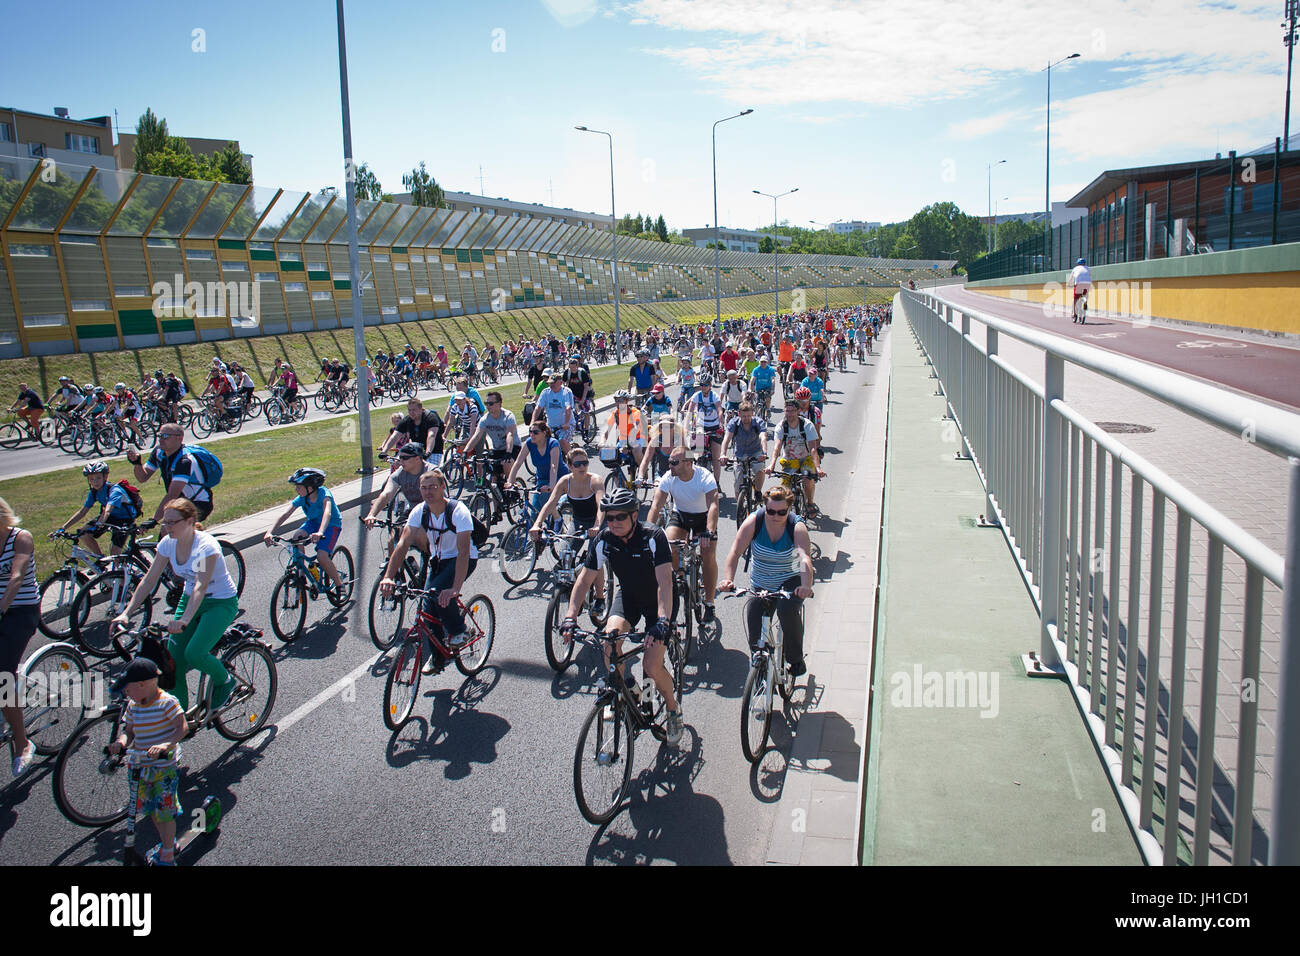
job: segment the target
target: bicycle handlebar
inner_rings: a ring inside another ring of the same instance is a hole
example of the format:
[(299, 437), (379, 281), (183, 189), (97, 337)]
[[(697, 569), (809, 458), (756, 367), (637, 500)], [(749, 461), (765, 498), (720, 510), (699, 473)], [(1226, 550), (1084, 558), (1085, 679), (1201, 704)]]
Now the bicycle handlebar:
[(770, 590), (751, 586), (746, 588), (736, 588), (726, 591), (720, 591), (724, 596), (733, 597), (738, 597), (746, 595), (769, 599), (782, 598), (789, 600), (803, 600), (795, 592), (782, 589)]

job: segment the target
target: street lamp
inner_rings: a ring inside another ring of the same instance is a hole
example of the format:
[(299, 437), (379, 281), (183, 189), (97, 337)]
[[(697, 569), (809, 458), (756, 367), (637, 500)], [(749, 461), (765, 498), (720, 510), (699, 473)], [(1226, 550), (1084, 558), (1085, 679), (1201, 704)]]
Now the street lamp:
[[(824, 277), (824, 310), (829, 310), (828, 301), (829, 266), (826, 266), (827, 273)], [(822, 223), (812, 220), (808, 220), (812, 225), (821, 227), (829, 231), (833, 225), (828, 223)]]
[(621, 333), (619, 305), (621, 294), (618, 276), (617, 261), (617, 224), (615, 208), (614, 177), (614, 166), (612, 148), (612, 133), (591, 129), (585, 126), (575, 126), (576, 130), (608, 136), (609, 142), (610, 173), (611, 185), (611, 218), (613, 249), (612, 254), (612, 265), (615, 311), (615, 336), (616, 364), (621, 364)]
[(991, 169), (997, 165), (1005, 164), (1007, 160), (1003, 159), (993, 163), (987, 164), (988, 178), (988, 197), (990, 206), (989, 246), (988, 251), (993, 253), (993, 226), (991, 206)]
[(1080, 53), (1074, 53), (1055, 62), (1049, 62), (1045, 70), (1047, 74), (1047, 90), (1046, 113), (1047, 124), (1046, 131), (1045, 184), (1044, 258), (1044, 266), (1046, 266), (1046, 257), (1049, 253), (1048, 246), (1050, 242), (1051, 219), (1050, 212), (1050, 71), (1052, 67), (1071, 59), (1080, 57)]
[(1287, 47), (1287, 76), (1284, 113), (1284, 126), (1282, 148), (1283, 152), (1289, 150), (1289, 126), (1293, 53), (1297, 38), (1297, 17), (1300, 17), (1300, 0), (1287, 0), (1285, 15), (1288, 19), (1280, 25), (1284, 28), (1283, 44)]
[(777, 200), (798, 191), (798, 186), (783, 193), (774, 195), (765, 193), (755, 189), (751, 191), (756, 194), (773, 199), (774, 209), (774, 227), (772, 236), (774, 259), (774, 296), (776, 304), (776, 318), (779, 319), (779, 278), (778, 257), (779, 243), (776, 230), (778, 224), (777, 213)]
[(997, 203), (1003, 201), (1007, 201), (1010, 196), (1006, 196), (994, 201), (993, 210), (993, 227), (994, 231), (993, 242), (993, 249), (990, 251), (996, 251), (997, 239)]
[(720, 309), (720, 265), (719, 261), (720, 249), (717, 192), (716, 157), (716, 129), (719, 124), (730, 120), (748, 115), (753, 112), (753, 109), (747, 109), (739, 113), (716, 121), (712, 126), (713, 188), (714, 212), (713, 220), (714, 230), (715, 273), (715, 303), (716, 307), (715, 326), (715, 335), (721, 336)]

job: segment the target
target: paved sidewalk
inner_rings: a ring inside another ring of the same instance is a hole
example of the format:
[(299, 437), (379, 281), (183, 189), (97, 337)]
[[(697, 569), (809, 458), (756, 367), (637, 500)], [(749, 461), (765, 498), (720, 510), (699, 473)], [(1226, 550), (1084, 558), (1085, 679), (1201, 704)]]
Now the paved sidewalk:
[[(1017, 654), (1038, 644), (1039, 619), (1001, 534), (974, 526), (985, 505), (981, 485), (970, 462), (954, 460), (952, 443), (943, 441), (944, 403), (900, 312), (893, 344), (886, 467), (880, 599), (870, 693), (868, 764), (862, 814), (863, 864), (1141, 864), (1138, 849), (1067, 686), (1059, 680), (1025, 678)], [(854, 619), (861, 602), (840, 609), (846, 621)]]

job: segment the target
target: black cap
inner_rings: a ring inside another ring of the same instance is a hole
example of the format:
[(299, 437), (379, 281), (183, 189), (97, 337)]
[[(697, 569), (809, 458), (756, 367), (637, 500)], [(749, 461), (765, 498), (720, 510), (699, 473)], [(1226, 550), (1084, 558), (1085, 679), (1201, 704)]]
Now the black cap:
[(156, 663), (149, 658), (141, 657), (135, 657), (126, 667), (122, 673), (113, 684), (113, 690), (119, 692), (125, 689), (126, 685), (130, 683), (147, 680), (160, 676), (161, 672)]
[(423, 447), (417, 442), (408, 442), (400, 448), (398, 454), (399, 458), (423, 457), (424, 451)]

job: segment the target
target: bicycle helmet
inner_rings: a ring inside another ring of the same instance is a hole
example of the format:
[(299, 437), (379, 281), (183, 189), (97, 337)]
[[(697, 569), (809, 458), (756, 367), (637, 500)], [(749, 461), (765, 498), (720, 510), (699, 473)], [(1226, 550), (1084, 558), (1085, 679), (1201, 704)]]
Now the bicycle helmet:
[(616, 403), (622, 401), (630, 401), (631, 397), (630, 392), (625, 389), (618, 389), (613, 396)]
[(650, 354), (650, 350), (644, 347), (637, 350), (636, 353), (637, 357), (648, 357)]
[(302, 484), (313, 490), (322, 486), (325, 479), (325, 472), (315, 468), (299, 468), (286, 480), (292, 484)]
[(93, 393), (95, 390), (95, 386), (91, 383), (87, 383), (82, 386), (82, 391), (86, 393)]
[(119, 382), (114, 385), (114, 390), (118, 392), (125, 391), (126, 389), (126, 384), (123, 382)]
[(93, 393), (97, 396), (105, 393), (106, 389), (101, 386), (95, 386), (93, 389)]
[(604, 511), (627, 511), (636, 512), (639, 507), (639, 501), (636, 495), (629, 489), (620, 487), (613, 490), (604, 495), (601, 500), (601, 506)]
[(701, 375), (697, 383), (699, 388), (704, 389), (711, 388), (712, 382), (711, 376), (707, 375)]
[(1086, 265), (1086, 259), (1082, 257), (1076, 260), (1076, 265)]
[(58, 380), (61, 384), (62, 383), (68, 382), (72, 380), (67, 376), (60, 376)]
[(795, 398), (800, 401), (811, 399), (811, 392), (809, 388), (800, 386), (795, 392)]
[(105, 462), (101, 460), (95, 460), (87, 463), (83, 468), (83, 475), (88, 476), (95, 474), (103, 474), (107, 475), (109, 471), (109, 465)]

